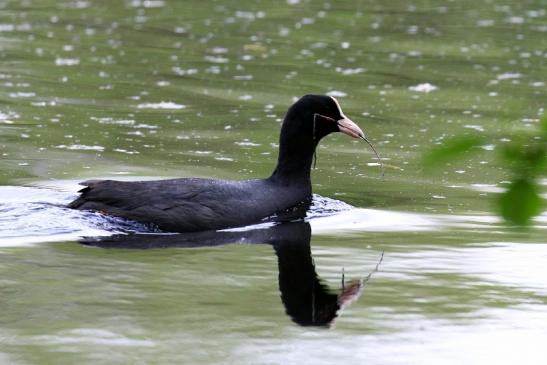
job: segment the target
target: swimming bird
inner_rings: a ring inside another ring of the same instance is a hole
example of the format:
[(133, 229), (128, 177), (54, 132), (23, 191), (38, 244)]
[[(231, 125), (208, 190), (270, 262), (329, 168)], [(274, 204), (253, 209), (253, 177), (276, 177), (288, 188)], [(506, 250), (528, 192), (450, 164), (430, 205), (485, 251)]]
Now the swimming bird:
[(317, 145), (322, 138), (334, 132), (341, 132), (351, 137), (366, 139), (361, 129), (343, 113), (339, 103), (334, 97), (321, 95), (305, 95), (294, 103), (287, 111), (281, 128), (277, 165), (269, 178), (236, 181), (201, 178), (183, 178), (149, 181), (88, 180), (80, 184), (86, 187), (78, 191), (82, 194), (67, 206), (70, 208), (95, 211), (144, 223), (152, 223), (164, 231), (177, 232), (191, 232), (223, 229), (251, 224), (291, 208), (311, 199), (312, 189), (310, 175), (312, 162)]

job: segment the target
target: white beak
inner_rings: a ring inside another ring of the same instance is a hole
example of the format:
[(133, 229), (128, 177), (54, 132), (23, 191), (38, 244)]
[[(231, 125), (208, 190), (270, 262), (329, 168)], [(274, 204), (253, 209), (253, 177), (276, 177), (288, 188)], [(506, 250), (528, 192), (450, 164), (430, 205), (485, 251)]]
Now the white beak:
[(360, 129), (358, 125), (348, 118), (347, 117), (337, 121), (337, 124), (341, 132), (350, 136), (350, 137), (357, 138), (364, 138), (364, 134), (362, 130)]

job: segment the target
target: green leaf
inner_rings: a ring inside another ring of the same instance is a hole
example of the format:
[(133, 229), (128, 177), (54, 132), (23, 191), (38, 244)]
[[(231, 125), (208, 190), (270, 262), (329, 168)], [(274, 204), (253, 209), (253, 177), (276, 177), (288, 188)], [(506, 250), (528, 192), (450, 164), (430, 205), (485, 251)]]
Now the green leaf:
[(526, 160), (532, 171), (537, 171), (541, 170), (542, 166), (544, 165), (547, 158), (547, 152), (539, 143), (534, 146), (528, 149), (526, 155)]
[(423, 163), (426, 168), (433, 168), (455, 159), (469, 152), (473, 149), (485, 143), (485, 139), (483, 137), (475, 136), (461, 136), (449, 139), (442, 144), (432, 149), (426, 153), (423, 159)]
[(543, 116), (540, 120), (540, 126), (543, 136), (543, 138), (547, 140), (547, 116)]
[(512, 224), (523, 226), (530, 225), (532, 218), (541, 213), (542, 198), (539, 194), (537, 185), (532, 180), (521, 178), (512, 182), (506, 192), (502, 193), (498, 201), (501, 216), (508, 222)]
[(505, 145), (500, 148), (501, 154), (502, 157), (508, 162), (514, 162), (523, 160), (524, 158), (523, 156), (524, 154), (521, 141), (517, 142), (515, 142)]
[(542, 171), (547, 163), (547, 150), (540, 143), (532, 141), (529, 145), (519, 145), (515, 143), (505, 146), (501, 149), (502, 155), (506, 162), (506, 167), (512, 170), (514, 174), (522, 176), (526, 175), (529, 176), (535, 176)]

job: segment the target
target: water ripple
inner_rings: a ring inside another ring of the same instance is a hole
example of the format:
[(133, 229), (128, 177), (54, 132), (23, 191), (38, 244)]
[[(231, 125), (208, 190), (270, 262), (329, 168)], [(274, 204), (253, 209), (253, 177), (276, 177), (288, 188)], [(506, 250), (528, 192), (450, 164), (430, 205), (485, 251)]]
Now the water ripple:
[[(76, 185), (72, 181), (69, 187), (62, 187), (70, 192), (44, 188), (9, 186), (0, 186), (0, 247), (10, 247), (45, 242), (73, 241), (85, 236), (106, 236), (115, 234), (135, 232), (145, 233), (160, 232), (152, 225), (139, 223), (95, 212), (81, 211), (66, 208), (67, 204), (75, 198)], [(311, 223), (313, 235), (337, 235), (345, 233), (370, 232), (439, 231), (445, 229), (472, 229), (479, 232), (501, 227), (503, 223), (495, 216), (478, 215), (443, 215), (423, 214), (373, 209), (356, 208), (344, 202), (314, 194), (312, 203), (304, 218)], [(537, 228), (546, 228), (547, 217), (543, 214), (538, 220)], [(257, 229), (257, 224), (236, 229)], [(275, 223), (260, 223), (260, 225), (270, 225)]]

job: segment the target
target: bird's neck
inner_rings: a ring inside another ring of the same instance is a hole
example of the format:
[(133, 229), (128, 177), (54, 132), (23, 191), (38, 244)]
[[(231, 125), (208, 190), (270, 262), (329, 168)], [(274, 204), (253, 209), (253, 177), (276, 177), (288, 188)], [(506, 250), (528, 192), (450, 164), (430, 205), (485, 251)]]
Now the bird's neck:
[(277, 165), (272, 174), (271, 179), (286, 184), (291, 185), (295, 184), (309, 186), (311, 190), (311, 184), (310, 173), (315, 147), (313, 142), (303, 140), (296, 143), (288, 143), (282, 139), (280, 142), (279, 153)]

